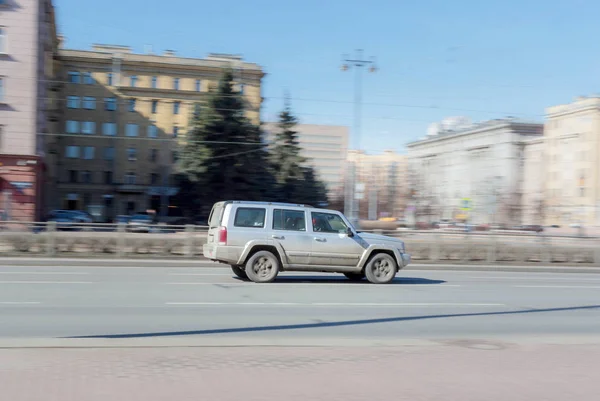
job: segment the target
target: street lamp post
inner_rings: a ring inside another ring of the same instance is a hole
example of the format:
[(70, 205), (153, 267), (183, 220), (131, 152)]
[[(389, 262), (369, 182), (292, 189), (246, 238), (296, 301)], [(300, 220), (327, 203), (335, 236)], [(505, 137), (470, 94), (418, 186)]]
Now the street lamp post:
[(356, 189), (357, 162), (359, 157), (360, 143), (361, 116), (362, 96), (362, 69), (367, 67), (369, 72), (373, 73), (377, 71), (377, 67), (373, 58), (369, 60), (364, 59), (363, 53), (363, 49), (357, 49), (354, 57), (350, 58), (346, 55), (343, 57), (341, 70), (346, 71), (354, 67), (355, 74), (354, 93), (354, 125), (351, 146), (357, 152), (355, 160), (348, 160), (347, 165), (347, 169), (345, 199), (345, 212), (350, 218), (354, 224), (358, 223), (359, 217), (359, 208), (358, 200), (355, 193)]

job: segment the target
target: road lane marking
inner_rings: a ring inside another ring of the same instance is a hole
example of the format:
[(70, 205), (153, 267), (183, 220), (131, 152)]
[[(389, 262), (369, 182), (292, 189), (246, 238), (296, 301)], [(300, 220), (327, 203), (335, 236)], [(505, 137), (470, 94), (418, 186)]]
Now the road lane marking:
[(477, 276), (472, 276), (468, 279), (483, 279), (506, 280), (537, 280), (541, 281), (548, 280), (576, 281), (600, 281), (600, 278), (581, 278), (575, 277), (571, 278), (567, 277), (512, 277), (505, 277), (493, 276), (489, 277)]
[(13, 274), (34, 275), (86, 275), (91, 274), (88, 272), (38, 272), (34, 272), (12, 271), (7, 272), (3, 271), (0, 271), (0, 274)]
[(93, 284), (93, 282), (77, 281), (0, 281), (0, 284)]
[(0, 301), (0, 305), (34, 305), (41, 304), (41, 302), (29, 302), (11, 301)]
[(574, 289), (600, 289), (600, 286), (589, 286), (579, 285), (581, 286), (566, 285), (562, 286), (558, 285), (515, 285), (512, 287), (521, 288), (557, 288)]
[(167, 275), (174, 276), (228, 276), (232, 277), (232, 273), (228, 273), (225, 272), (221, 273), (170, 273)]
[(322, 302), (308, 303), (286, 302), (205, 302), (166, 302), (165, 305), (176, 306), (297, 306), (301, 307), (306, 306), (331, 307), (445, 307), (506, 307), (506, 304), (494, 303), (330, 303)]

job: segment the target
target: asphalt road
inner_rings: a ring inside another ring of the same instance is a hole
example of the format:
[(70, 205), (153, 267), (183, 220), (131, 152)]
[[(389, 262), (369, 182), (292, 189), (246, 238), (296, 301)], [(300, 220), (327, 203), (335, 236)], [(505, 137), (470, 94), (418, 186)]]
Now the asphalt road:
[(196, 267), (76, 266), (0, 266), (0, 339), (68, 338), (77, 337), (120, 340), (128, 339), (190, 341), (200, 344), (241, 344), (248, 342), (271, 344), (278, 341), (291, 345), (318, 345), (350, 342), (362, 345), (444, 339), (521, 339), (538, 343), (542, 338), (578, 343), (584, 339), (600, 338), (600, 274), (584, 274), (452, 271), (401, 271), (393, 284), (380, 286), (349, 282), (340, 275), (283, 273), (275, 283), (256, 284), (235, 279), (228, 269), (208, 263)]

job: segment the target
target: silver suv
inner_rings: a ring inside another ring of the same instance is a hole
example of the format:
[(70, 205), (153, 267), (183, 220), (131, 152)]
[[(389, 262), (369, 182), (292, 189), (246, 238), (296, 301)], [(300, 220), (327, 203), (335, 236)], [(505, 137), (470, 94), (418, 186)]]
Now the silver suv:
[(280, 271), (341, 272), (350, 280), (361, 280), (366, 277), (369, 282), (379, 284), (388, 283), (393, 280), (398, 270), (410, 264), (410, 255), (406, 254), (403, 241), (386, 236), (357, 232), (344, 215), (336, 211), (314, 208), (302, 205), (275, 203), (236, 201), (217, 202), (211, 211), (207, 241), (203, 249), (204, 256), (211, 260), (231, 265), (234, 274), (241, 278), (247, 278), (255, 282), (262, 283), (274, 281)]

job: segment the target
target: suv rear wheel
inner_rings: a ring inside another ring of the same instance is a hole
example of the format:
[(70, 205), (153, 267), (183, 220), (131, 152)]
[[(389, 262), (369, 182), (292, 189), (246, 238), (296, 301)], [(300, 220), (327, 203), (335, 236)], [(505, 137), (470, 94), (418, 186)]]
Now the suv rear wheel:
[(242, 279), (248, 279), (248, 277), (245, 271), (242, 266), (235, 265), (231, 265), (232, 272), (238, 277)]
[(250, 280), (257, 283), (265, 283), (272, 282), (277, 276), (280, 268), (278, 259), (274, 254), (268, 251), (259, 251), (250, 257), (247, 262), (245, 268), (245, 272)]
[(370, 258), (365, 268), (365, 274), (369, 282), (376, 284), (385, 284), (391, 282), (394, 278), (397, 272), (397, 264), (393, 257), (385, 253), (377, 253)]

